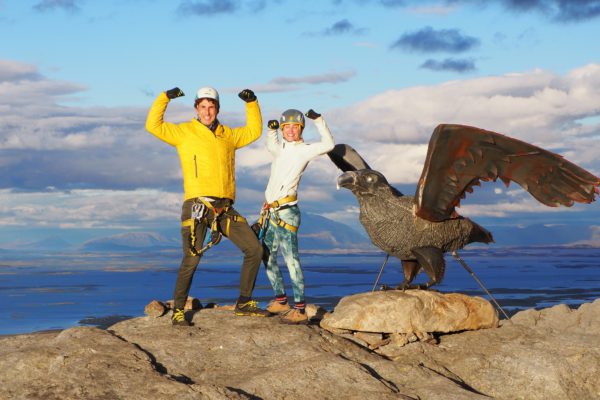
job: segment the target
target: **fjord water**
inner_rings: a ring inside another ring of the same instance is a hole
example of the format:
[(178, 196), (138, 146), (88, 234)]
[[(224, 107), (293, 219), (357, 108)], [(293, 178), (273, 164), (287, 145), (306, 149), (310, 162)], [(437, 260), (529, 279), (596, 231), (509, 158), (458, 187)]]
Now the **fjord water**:
[[(14, 334), (84, 325), (105, 327), (121, 319), (143, 315), (144, 306), (154, 299), (164, 301), (171, 299), (179, 262), (179, 252), (172, 250), (163, 252), (93, 253), (3, 253), (0, 263), (0, 334)], [(461, 256), (509, 315), (526, 308), (543, 308), (562, 303), (574, 307), (600, 297), (600, 248), (530, 247), (510, 248), (475, 248), (461, 251)], [(384, 257), (382, 253), (366, 254), (300, 254), (305, 276), (307, 302), (317, 304), (331, 311), (343, 296), (372, 290)], [(237, 297), (241, 256), (216, 250), (205, 255), (195, 275), (190, 295), (199, 298), (202, 303), (232, 304)], [(451, 255), (446, 255), (447, 268), (444, 282), (434, 288), (442, 292), (458, 292), (490, 299), (472, 277)], [(264, 307), (273, 294), (262, 264), (253, 295)], [(396, 285), (403, 280), (399, 260), (390, 258), (379, 284)], [(287, 269), (280, 258), (280, 264), (288, 289), (288, 296), (292, 296)], [(422, 272), (415, 282), (424, 282), (428, 279)]]

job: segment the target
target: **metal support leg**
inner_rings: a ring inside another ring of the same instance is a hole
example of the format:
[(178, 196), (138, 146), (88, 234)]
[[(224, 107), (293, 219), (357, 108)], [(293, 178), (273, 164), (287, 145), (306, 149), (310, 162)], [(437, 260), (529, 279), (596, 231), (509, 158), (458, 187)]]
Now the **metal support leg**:
[(509, 316), (507, 314), (492, 295), (485, 287), (475, 274), (474, 272), (458, 254), (456, 251), (453, 251), (452, 254), (470, 274), (480, 286), (488, 295), (493, 302), (506, 318), (509, 322), (513, 323)]
[(375, 289), (377, 286), (383, 271), (386, 264), (388, 260), (389, 256), (387, 253), (384, 261), (381, 267), (378, 275), (374, 285), (372, 289), (372, 292), (376, 290)]

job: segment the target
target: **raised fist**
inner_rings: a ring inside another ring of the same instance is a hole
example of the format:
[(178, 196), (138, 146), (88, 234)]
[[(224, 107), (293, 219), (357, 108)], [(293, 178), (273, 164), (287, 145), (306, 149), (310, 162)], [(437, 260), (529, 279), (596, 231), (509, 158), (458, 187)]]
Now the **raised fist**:
[(255, 101), (257, 99), (253, 91), (249, 89), (245, 89), (238, 93), (238, 96), (243, 100), (248, 103), (249, 102)]
[(312, 109), (310, 109), (305, 113), (306, 117), (307, 117), (313, 120), (314, 120), (321, 116), (322, 115), (316, 112)]
[(279, 128), (279, 124), (277, 120), (269, 120), (267, 125), (269, 129), (276, 130)]
[(168, 98), (171, 99), (176, 99), (174, 98), (185, 96), (184, 92), (180, 89), (177, 87), (175, 87), (175, 88), (168, 90), (165, 92)]

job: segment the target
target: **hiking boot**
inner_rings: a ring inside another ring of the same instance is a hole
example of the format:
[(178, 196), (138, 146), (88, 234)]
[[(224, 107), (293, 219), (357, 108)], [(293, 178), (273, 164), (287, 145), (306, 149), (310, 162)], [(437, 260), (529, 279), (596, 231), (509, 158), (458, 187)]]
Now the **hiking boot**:
[(175, 309), (171, 318), (172, 324), (172, 325), (177, 326), (191, 326), (191, 323), (185, 319), (185, 313), (183, 309)]
[(283, 304), (276, 300), (272, 300), (267, 306), (266, 310), (274, 314), (280, 314), (288, 311), (291, 309), (289, 304), (287, 302)]
[(308, 324), (308, 318), (305, 312), (303, 313), (298, 309), (294, 308), (285, 313), (281, 315), (281, 322), (288, 324)]
[(234, 311), (235, 315), (240, 316), (248, 316), (267, 317), (273, 315), (269, 311), (261, 309), (257, 306), (257, 301), (251, 300), (245, 303), (236, 303)]

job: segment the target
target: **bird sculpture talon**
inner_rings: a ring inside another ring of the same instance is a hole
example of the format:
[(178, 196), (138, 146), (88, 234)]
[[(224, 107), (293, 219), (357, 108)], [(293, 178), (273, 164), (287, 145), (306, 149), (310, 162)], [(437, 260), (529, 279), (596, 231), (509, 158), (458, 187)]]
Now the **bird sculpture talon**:
[(437, 282), (433, 280), (431, 280), (427, 282), (422, 284), (416, 285), (419, 286), (419, 289), (424, 290), (430, 290), (432, 286), (437, 284)]
[(400, 290), (404, 291), (409, 290), (427, 290), (429, 286), (426, 284), (412, 284), (410, 283), (404, 282), (398, 286), (397, 285), (396, 290)]

